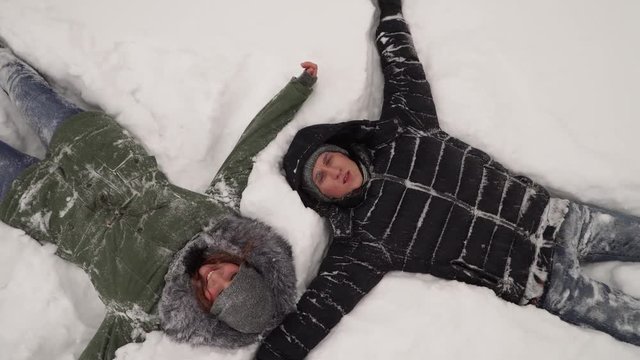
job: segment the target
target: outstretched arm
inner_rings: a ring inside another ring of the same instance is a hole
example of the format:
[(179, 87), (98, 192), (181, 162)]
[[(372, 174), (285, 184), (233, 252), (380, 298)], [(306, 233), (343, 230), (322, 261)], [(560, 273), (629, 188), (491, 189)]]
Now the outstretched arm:
[(260, 347), (256, 356), (257, 360), (292, 360), (303, 359), (318, 343), (324, 339), (343, 316), (350, 312), (363, 297), (378, 283), (384, 274), (375, 267), (363, 261), (358, 261), (344, 254), (349, 252), (344, 251), (340, 244), (334, 244), (330, 249), (319, 271), (319, 275), (315, 278), (297, 304), (297, 311), (288, 315), (280, 326), (270, 333)]
[(437, 115), (429, 84), (414, 47), (412, 37), (402, 13), (401, 0), (378, 0), (380, 11), (380, 21), (376, 34), (376, 45), (378, 49), (385, 81), (384, 88), (384, 101), (381, 115), (383, 119), (396, 117), (409, 126), (424, 130), (434, 129), (438, 127)]
[(305, 69), (299, 77), (293, 79), (273, 98), (262, 109), (247, 127), (241, 136), (238, 142), (217, 173), (206, 193), (223, 202), (238, 211), (241, 195), (246, 186), (249, 175), (253, 166), (253, 158), (273, 140), (281, 129), (292, 120), (294, 116), (311, 93), (312, 87), (316, 80), (317, 70), (317, 65), (311, 62), (304, 62), (300, 65)]

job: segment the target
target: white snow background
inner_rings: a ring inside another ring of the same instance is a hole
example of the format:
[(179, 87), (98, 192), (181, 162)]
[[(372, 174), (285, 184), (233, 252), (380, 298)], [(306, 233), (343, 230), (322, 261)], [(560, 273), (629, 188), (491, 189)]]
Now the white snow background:
[[(30, 62), (65, 92), (86, 105), (105, 110), (139, 138), (174, 183), (202, 192), (254, 114), (299, 70), (298, 63), (308, 59), (319, 63), (319, 78), (315, 92), (291, 125), (259, 156), (242, 203), (243, 213), (271, 224), (293, 244), (300, 291), (313, 276), (327, 240), (322, 219), (304, 207), (279, 172), (279, 162), (296, 130), (309, 124), (378, 117), (381, 102), (382, 78), (373, 42), (374, 8), (370, 0), (242, 0), (224, 1), (202, 0), (0, 0), (0, 33), (20, 56)], [(640, 79), (640, 3), (633, 0), (481, 0), (405, 0), (405, 13), (433, 89), (442, 127), (453, 135), (488, 152), (513, 170), (526, 174), (561, 195), (640, 216), (640, 162), (638, 158)], [(371, 292), (311, 354), (310, 359), (619, 359), (640, 359), (640, 348), (617, 341), (605, 334), (569, 325), (542, 310), (505, 303), (485, 289), (419, 275), (391, 273)], [(84, 272), (54, 256), (54, 246), (41, 246), (22, 232), (0, 223), (0, 359), (74, 359), (79, 355), (102, 320), (104, 309)], [(174, 343), (161, 332), (152, 332), (144, 343), (126, 345), (116, 353), (119, 360), (250, 359), (256, 346), (230, 351)], [(0, 98), (0, 139), (39, 157), (45, 151), (3, 94)], [(640, 264), (608, 263), (589, 269), (595, 276), (640, 297)]]

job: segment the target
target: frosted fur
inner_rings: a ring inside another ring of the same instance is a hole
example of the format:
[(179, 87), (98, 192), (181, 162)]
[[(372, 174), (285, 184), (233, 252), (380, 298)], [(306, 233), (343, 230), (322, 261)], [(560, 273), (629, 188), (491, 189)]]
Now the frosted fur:
[(207, 255), (222, 251), (239, 255), (249, 243), (251, 248), (246, 260), (261, 273), (273, 292), (276, 308), (276, 313), (266, 331), (273, 329), (287, 313), (293, 311), (296, 299), (295, 286), (296, 279), (290, 246), (277, 234), (267, 226), (258, 221), (236, 216), (229, 216), (197, 235), (181, 250), (176, 255), (165, 278), (166, 282), (159, 305), (161, 324), (167, 334), (178, 341), (199, 345), (208, 345), (226, 348), (235, 348), (247, 345), (259, 340), (262, 335), (256, 335), (240, 333), (201, 309), (194, 295), (186, 264), (194, 255), (198, 256), (203, 251)]

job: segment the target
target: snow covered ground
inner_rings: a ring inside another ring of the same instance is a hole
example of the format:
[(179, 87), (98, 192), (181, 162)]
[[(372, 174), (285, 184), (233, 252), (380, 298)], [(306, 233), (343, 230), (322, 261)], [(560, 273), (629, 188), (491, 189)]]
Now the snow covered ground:
[[(243, 212), (271, 224), (290, 240), (294, 247), (300, 290), (312, 278), (327, 237), (321, 219), (304, 207), (279, 173), (279, 161), (296, 130), (309, 124), (378, 117), (382, 82), (372, 37), (374, 7), (369, 0), (236, 0), (232, 1), (122, 0), (0, 0), (0, 33), (17, 52), (85, 106), (104, 109), (137, 136), (174, 183), (200, 192), (205, 188), (249, 120), (288, 79), (299, 72), (298, 63), (309, 58), (321, 65), (317, 89), (294, 122), (260, 155), (242, 203)], [(640, 166), (636, 153), (640, 121), (640, 97), (639, 2), (632, 0), (537, 0), (405, 0), (405, 12), (434, 92), (443, 128), (469, 143), (481, 147), (508, 166), (550, 187), (556, 194), (640, 215)], [(572, 326), (541, 310), (509, 304), (498, 299), (488, 290), (422, 275), (390, 273), (309, 357), (313, 359), (639, 359), (640, 348), (616, 341), (605, 334)], [(40, 246), (22, 232), (0, 223), (0, 352), (3, 359), (73, 359), (79, 355), (101, 321), (105, 310), (84, 273), (54, 256), (54, 246)], [(140, 344), (131, 344), (118, 350), (118, 360), (250, 359), (255, 347), (232, 351), (175, 344), (160, 332), (153, 332)], [(0, 139), (40, 157), (45, 151), (2, 94), (0, 98)], [(611, 263), (591, 268), (593, 275), (640, 297), (640, 265)]]

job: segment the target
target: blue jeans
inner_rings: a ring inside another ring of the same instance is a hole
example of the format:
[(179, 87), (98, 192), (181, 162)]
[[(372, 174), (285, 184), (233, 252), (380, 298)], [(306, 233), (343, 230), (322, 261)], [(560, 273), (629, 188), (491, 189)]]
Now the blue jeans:
[(614, 260), (640, 262), (640, 219), (635, 217), (576, 203), (570, 203), (565, 219), (556, 236), (557, 241), (551, 274), (546, 295), (542, 305), (546, 310), (559, 316), (565, 321), (605, 332), (620, 340), (640, 346), (640, 300), (598, 281), (591, 279), (582, 272), (580, 265), (586, 263)]
[[(29, 124), (36, 132), (44, 144), (48, 146), (55, 131), (61, 123), (70, 117), (83, 111), (56, 92), (38, 72), (19, 59), (9, 50), (5, 48), (0, 48), (0, 88), (5, 91)], [(0, 140), (0, 202), (4, 196), (15, 178), (27, 167), (39, 160), (16, 150)]]
[(22, 172), (23, 170), (39, 161), (38, 159), (18, 151), (1, 141), (0, 142), (0, 202), (4, 197), (4, 196), (8, 191), (14, 179), (18, 177)]

